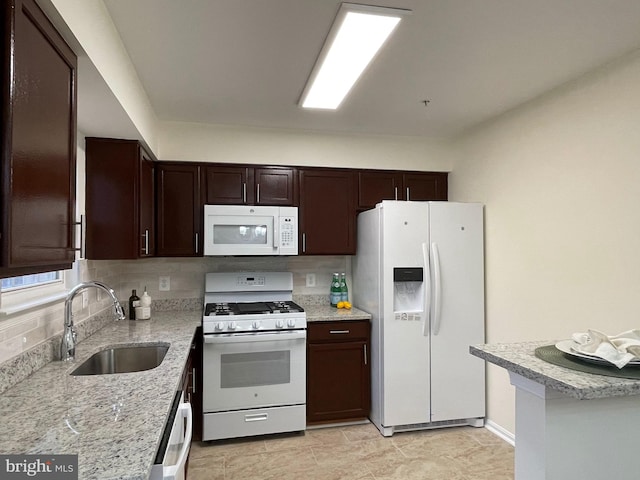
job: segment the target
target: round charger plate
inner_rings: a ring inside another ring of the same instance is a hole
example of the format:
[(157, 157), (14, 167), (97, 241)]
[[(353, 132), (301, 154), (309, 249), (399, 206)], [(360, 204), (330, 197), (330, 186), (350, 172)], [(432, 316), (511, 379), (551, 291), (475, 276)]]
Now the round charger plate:
[(640, 379), (640, 370), (637, 366), (618, 369), (614, 364), (606, 365), (602, 365), (586, 362), (578, 357), (570, 356), (561, 351), (554, 345), (547, 345), (535, 348), (535, 355), (539, 358), (550, 363), (577, 371), (593, 374), (632, 379)]

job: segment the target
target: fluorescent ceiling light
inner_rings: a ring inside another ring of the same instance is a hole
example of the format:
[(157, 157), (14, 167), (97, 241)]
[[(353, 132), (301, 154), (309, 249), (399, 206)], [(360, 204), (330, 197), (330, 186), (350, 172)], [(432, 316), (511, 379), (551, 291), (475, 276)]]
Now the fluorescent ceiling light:
[(397, 26), (402, 16), (412, 13), (408, 10), (343, 3), (340, 8), (311, 74), (299, 103), (303, 108), (337, 109), (365, 69)]

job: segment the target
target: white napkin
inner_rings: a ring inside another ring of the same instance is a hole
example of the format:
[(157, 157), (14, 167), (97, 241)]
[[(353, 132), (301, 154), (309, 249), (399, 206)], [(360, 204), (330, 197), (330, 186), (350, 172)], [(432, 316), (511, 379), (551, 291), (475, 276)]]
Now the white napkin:
[(576, 352), (598, 357), (606, 360), (621, 368), (631, 361), (640, 359), (640, 330), (636, 329), (627, 331), (614, 336), (609, 336), (596, 330), (589, 329), (586, 333), (573, 333), (572, 338), (575, 343), (572, 347)]

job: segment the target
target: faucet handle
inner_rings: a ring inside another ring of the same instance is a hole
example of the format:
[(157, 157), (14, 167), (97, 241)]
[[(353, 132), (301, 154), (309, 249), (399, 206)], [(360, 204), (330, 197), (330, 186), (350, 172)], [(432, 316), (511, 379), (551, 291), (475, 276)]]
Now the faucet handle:
[(117, 320), (124, 320), (126, 317), (123, 308), (119, 302), (118, 301), (114, 301), (113, 308), (113, 310)]

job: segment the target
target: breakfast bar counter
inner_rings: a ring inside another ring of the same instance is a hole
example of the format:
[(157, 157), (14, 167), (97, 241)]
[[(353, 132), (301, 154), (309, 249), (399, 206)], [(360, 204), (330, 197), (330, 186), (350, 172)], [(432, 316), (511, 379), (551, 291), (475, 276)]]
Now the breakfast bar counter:
[(585, 373), (550, 363), (536, 356), (535, 349), (547, 345), (554, 345), (555, 341), (502, 344), (487, 344), (469, 347), (471, 354), (508, 370), (511, 383), (516, 389), (516, 427), (515, 480), (557, 480), (571, 478), (586, 480), (601, 480), (605, 477), (620, 480), (637, 480), (640, 476), (638, 465), (637, 431), (640, 424), (640, 380)]

